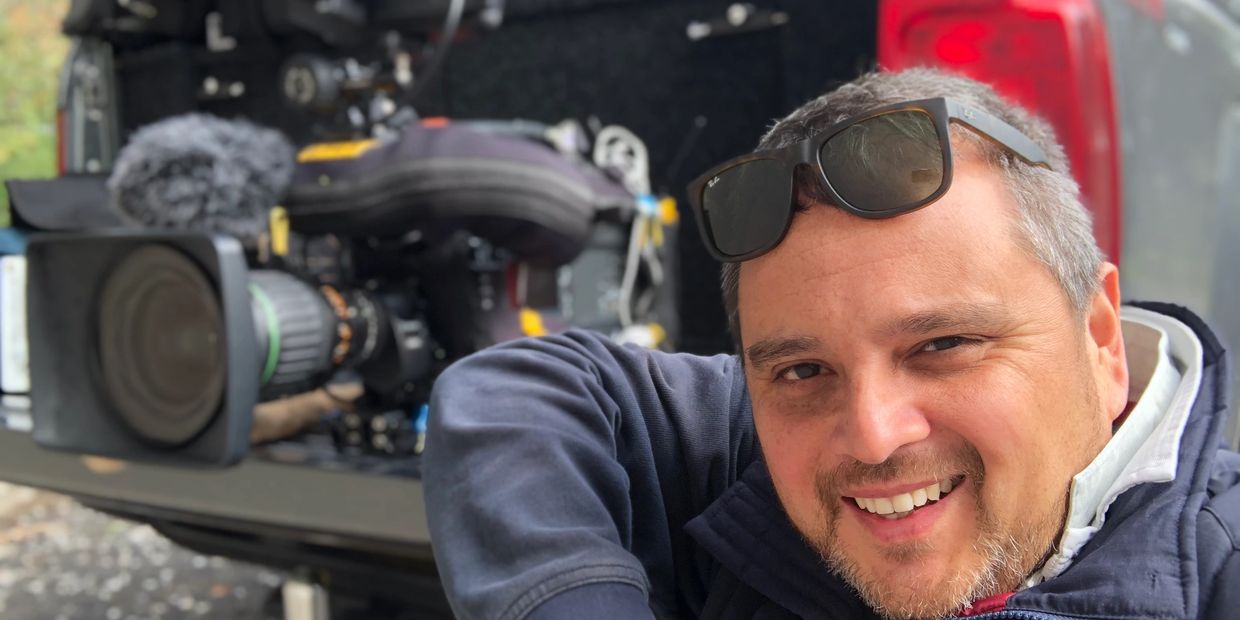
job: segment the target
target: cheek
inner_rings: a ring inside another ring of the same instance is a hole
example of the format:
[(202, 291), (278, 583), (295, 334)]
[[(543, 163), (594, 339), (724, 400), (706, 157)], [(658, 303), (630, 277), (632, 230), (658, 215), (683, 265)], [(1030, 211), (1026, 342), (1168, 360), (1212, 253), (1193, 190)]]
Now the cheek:
[(956, 397), (944, 400), (939, 410), (938, 426), (961, 437), (975, 448), (982, 458), (985, 480), (983, 494), (990, 508), (1009, 515), (1034, 510), (1059, 498), (1065, 490), (1066, 480), (1074, 474), (1068, 453), (1076, 451), (1071, 447), (1080, 439), (1065, 412), (1076, 409), (1068, 404), (1074, 397), (1055, 387), (1055, 383), (1047, 381), (1031, 381), (1024, 374), (997, 368), (984, 377), (975, 377), (971, 387), (954, 390)]
[(1018, 461), (1021, 455), (1029, 451), (1031, 438), (1029, 401), (1018, 387), (983, 387), (975, 385), (971, 389), (959, 391), (957, 397), (940, 399), (937, 406), (936, 426), (960, 436), (980, 453), (988, 473)]
[(756, 430), (771, 477), (781, 500), (795, 522), (802, 524), (816, 517), (818, 504), (815, 486), (815, 472), (831, 459), (826, 452), (829, 446), (825, 416), (817, 417), (790, 415), (763, 410), (755, 405), (754, 420)]

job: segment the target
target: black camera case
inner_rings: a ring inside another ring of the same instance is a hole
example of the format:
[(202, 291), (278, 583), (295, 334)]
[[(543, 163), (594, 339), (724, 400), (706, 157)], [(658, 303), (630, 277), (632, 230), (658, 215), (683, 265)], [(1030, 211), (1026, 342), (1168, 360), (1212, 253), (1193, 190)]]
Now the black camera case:
[(348, 236), (399, 236), (415, 228), (432, 237), (465, 230), (533, 264), (557, 265), (569, 262), (585, 248), (597, 215), (631, 210), (635, 199), (620, 185), (594, 166), (561, 154), (545, 144), (530, 139), (487, 132), (449, 122), (445, 124), (413, 124), (385, 140), (313, 146), (303, 150), (285, 201), (293, 229), (307, 234), (332, 233)]

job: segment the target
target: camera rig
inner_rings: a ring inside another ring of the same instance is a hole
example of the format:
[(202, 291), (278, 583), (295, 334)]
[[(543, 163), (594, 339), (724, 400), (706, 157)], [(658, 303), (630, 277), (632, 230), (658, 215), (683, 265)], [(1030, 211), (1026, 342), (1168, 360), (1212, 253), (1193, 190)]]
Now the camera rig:
[[(652, 345), (664, 338), (655, 302), (667, 277), (660, 261), (670, 246), (662, 230), (674, 221), (674, 208), (634, 196), (621, 181), (575, 151), (565, 153), (511, 131), (495, 131), (502, 123), (437, 122), (412, 125), (378, 140), (313, 145), (302, 150), (282, 207), (272, 210), (268, 228), (257, 240), (242, 240), (205, 230), (107, 229), (34, 236), (27, 251), (29, 326), (34, 435), (41, 445), (70, 451), (149, 460), (229, 465), (247, 453), (254, 403), (315, 389), (344, 374), (365, 387), (361, 400), (343, 405), (331, 432), (339, 449), (386, 454), (419, 453), (418, 425), (436, 374), (452, 360), (502, 340), (575, 325), (605, 330), (624, 338), (647, 337)], [(198, 213), (205, 207), (172, 191), (194, 173), (188, 156), (144, 162), (143, 171), (162, 165), (175, 172), (141, 176), (150, 194), (165, 198), (168, 211)], [(15, 186), (19, 210), (25, 189)], [(599, 161), (616, 155), (603, 149)]]
[[(581, 325), (656, 346), (674, 336), (673, 279), (665, 262), (674, 252), (676, 208), (651, 197), (644, 145), (623, 128), (512, 121), (419, 119), (411, 104), (433, 78), (460, 24), (498, 26), (502, 3), (453, 0), (441, 3), (268, 1), (237, 4), (222, 0), (184, 3), (75, 2), (64, 29), (124, 51), (130, 78), (188, 65), (195, 98), (180, 107), (270, 119), (302, 146), (292, 181), (260, 239), (233, 239), (208, 226), (148, 227), (126, 207), (128, 196), (69, 176), (42, 186), (12, 184), (17, 221), (60, 233), (33, 238), (29, 247), (29, 325), (35, 437), (42, 445), (70, 451), (172, 463), (230, 464), (246, 453), (254, 403), (310, 390), (337, 380), (362, 384), (365, 392), (324, 423), (338, 451), (400, 455), (418, 451), (419, 422), (437, 371), (464, 354), (509, 338)], [(281, 62), (267, 83), (228, 59), (266, 49)], [(58, 201), (94, 213), (88, 230), (48, 215)], [(251, 115), (244, 102), (268, 101), (272, 85), (283, 105)], [(137, 105), (121, 127), (136, 130), (145, 117)], [(183, 159), (164, 176), (172, 188), (186, 165)], [(164, 105), (149, 113), (162, 119), (170, 109)], [(73, 201), (55, 188), (75, 187)], [(184, 207), (167, 198), (169, 212)], [(117, 162), (100, 160), (104, 172)]]

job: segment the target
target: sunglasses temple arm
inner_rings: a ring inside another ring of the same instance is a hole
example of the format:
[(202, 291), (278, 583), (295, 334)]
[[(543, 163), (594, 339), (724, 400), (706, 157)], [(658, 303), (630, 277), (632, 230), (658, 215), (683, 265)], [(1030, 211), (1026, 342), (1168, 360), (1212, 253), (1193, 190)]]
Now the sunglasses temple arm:
[(1035, 143), (1024, 134), (1002, 120), (990, 114), (976, 110), (970, 110), (969, 113), (958, 115), (953, 114), (953, 119), (971, 128), (976, 132), (1012, 152), (1030, 165), (1036, 165), (1051, 169), (1044, 151)]

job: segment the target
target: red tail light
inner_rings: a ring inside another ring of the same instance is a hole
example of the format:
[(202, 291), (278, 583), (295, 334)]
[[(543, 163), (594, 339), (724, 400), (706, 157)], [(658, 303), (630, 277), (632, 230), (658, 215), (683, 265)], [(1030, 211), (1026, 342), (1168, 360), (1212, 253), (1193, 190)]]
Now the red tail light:
[(993, 84), (1001, 94), (1049, 120), (1065, 148), (1075, 177), (1081, 185), (1084, 202), (1095, 215), (1095, 234), (1103, 251), (1114, 260), (1120, 255), (1120, 217), (1119, 154), (1109, 58), (1102, 17), (1093, 0), (882, 0), (879, 11), (878, 60), (883, 69), (896, 70), (918, 66), (936, 66)]

